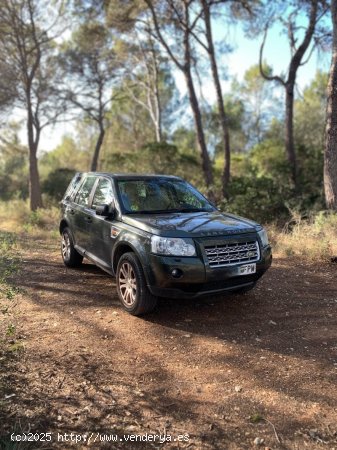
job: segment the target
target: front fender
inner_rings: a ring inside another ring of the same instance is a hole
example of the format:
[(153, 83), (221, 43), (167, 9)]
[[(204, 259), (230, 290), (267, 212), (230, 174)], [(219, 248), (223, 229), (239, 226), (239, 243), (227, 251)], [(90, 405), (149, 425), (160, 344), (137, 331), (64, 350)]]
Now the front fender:
[(149, 263), (150, 237), (142, 233), (135, 236), (134, 232), (126, 231), (122, 233), (118, 237), (112, 251), (112, 265), (114, 272), (116, 268), (119, 257), (129, 248), (136, 254), (143, 268), (144, 274), (147, 282), (149, 285), (151, 281), (150, 279), (151, 277), (148, 269)]

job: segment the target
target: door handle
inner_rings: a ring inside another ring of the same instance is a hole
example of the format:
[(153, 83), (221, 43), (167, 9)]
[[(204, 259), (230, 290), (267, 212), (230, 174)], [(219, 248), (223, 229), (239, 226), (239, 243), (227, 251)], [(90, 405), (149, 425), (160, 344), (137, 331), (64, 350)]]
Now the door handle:
[(92, 223), (92, 217), (91, 216), (87, 216), (86, 219), (88, 223)]
[(70, 209), (69, 213), (73, 215), (75, 214), (75, 210), (74, 209)]

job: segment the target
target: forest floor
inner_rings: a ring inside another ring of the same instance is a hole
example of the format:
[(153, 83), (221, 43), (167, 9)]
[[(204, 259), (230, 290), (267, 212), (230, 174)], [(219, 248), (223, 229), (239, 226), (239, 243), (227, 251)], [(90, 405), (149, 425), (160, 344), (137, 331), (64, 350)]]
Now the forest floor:
[[(337, 449), (337, 265), (310, 263), (293, 258), (275, 258), (272, 267), (252, 292), (241, 295), (229, 295), (189, 301), (161, 299), (155, 312), (141, 318), (131, 316), (122, 310), (117, 297), (114, 279), (86, 261), (79, 270), (67, 269), (62, 262), (56, 235), (32, 235), (23, 232), (18, 235), (18, 249), (21, 259), (19, 272), (11, 274), (10, 284), (20, 290), (8, 301), (16, 305), (0, 312), (7, 331), (0, 345), (0, 444), (5, 449), (47, 448), (174, 449), (312, 449), (316, 448)], [(25, 433), (36, 442), (11, 442), (10, 433), (20, 437)], [(139, 440), (139, 435), (147, 436), (148, 442)], [(156, 442), (149, 442), (151, 435), (157, 435)], [(119, 438), (115, 443), (106, 441)]]

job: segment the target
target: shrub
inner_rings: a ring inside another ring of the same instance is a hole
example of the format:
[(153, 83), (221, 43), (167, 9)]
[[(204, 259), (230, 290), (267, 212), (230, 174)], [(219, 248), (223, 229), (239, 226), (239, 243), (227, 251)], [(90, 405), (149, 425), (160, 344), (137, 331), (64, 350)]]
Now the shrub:
[(53, 199), (57, 201), (61, 200), (69, 184), (75, 173), (74, 170), (66, 168), (58, 168), (53, 171), (49, 174), (47, 179), (43, 181), (42, 186), (42, 191)]
[(269, 222), (276, 217), (286, 217), (288, 213), (284, 200), (285, 194), (283, 190), (270, 178), (262, 176), (263, 177), (238, 177), (232, 178), (229, 190), (229, 199), (222, 201), (219, 205), (221, 209), (229, 211), (232, 213), (241, 215), (262, 222)]

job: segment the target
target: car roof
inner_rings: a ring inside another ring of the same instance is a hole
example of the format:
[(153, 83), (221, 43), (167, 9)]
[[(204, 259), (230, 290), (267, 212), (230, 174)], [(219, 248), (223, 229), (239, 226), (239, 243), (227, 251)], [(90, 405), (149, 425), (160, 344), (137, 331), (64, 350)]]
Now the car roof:
[(81, 174), (85, 175), (102, 176), (106, 176), (110, 177), (114, 179), (133, 180), (148, 179), (159, 178), (163, 178), (177, 180), (182, 180), (182, 178), (175, 176), (171, 175), (157, 174), (131, 174), (100, 172), (84, 172)]

